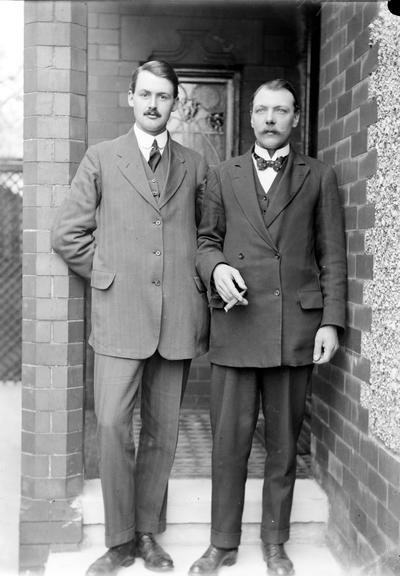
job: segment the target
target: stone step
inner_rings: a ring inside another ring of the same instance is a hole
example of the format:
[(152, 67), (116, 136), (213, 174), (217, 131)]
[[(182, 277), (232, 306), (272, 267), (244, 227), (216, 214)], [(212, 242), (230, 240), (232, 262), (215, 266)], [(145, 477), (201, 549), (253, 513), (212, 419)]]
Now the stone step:
[[(320, 523), (294, 523), (291, 529), (291, 537), (286, 547), (288, 553), (294, 563), (296, 576), (344, 576), (342, 569), (325, 544), (325, 525)], [(158, 541), (168, 550), (174, 560), (175, 568), (172, 574), (176, 576), (186, 576), (190, 566), (205, 550), (209, 542), (209, 524), (177, 524), (169, 527), (165, 534), (158, 537)], [(99, 525), (85, 528), (85, 539), (79, 551), (52, 553), (46, 567), (45, 576), (84, 576), (86, 569), (94, 560), (105, 552), (104, 545), (100, 544), (103, 539), (103, 526)], [(247, 524), (243, 525), (243, 535), (236, 566), (220, 568), (219, 576), (265, 576), (266, 572), (258, 536), (260, 525)], [(141, 559), (137, 559), (133, 565), (119, 570), (118, 576), (150, 576), (151, 572), (145, 568)]]
[[(173, 558), (175, 565), (174, 576), (186, 575), (190, 566), (205, 550), (209, 544), (210, 530), (210, 508), (211, 482), (209, 478), (202, 479), (171, 479), (169, 486), (168, 523), (167, 532), (157, 537), (160, 544), (166, 548)], [(344, 576), (340, 566), (326, 545), (326, 524), (328, 516), (328, 502), (325, 494), (314, 480), (306, 479), (298, 479), (295, 486), (290, 539), (287, 545), (287, 551), (294, 562), (297, 576)], [(81, 501), (84, 520), (84, 539), (78, 551), (62, 552), (52, 552), (46, 566), (45, 576), (84, 576), (86, 569), (94, 560), (105, 552), (104, 539), (104, 516), (100, 484), (98, 480), (86, 481)], [(220, 569), (219, 576), (265, 576), (266, 570), (260, 546), (259, 531), (260, 526), (262, 481), (257, 479), (248, 479), (246, 487), (246, 501), (243, 518), (243, 532), (237, 565), (230, 567)], [(152, 573), (145, 569), (141, 559), (137, 559), (134, 565), (120, 570), (117, 576), (148, 576)]]
[[(208, 524), (210, 520), (211, 480), (207, 478), (193, 479), (176, 479), (170, 479), (168, 497), (168, 509), (167, 516), (168, 524)], [(326, 523), (328, 518), (328, 501), (325, 493), (313, 479), (297, 479), (295, 486), (292, 513), (291, 519), (293, 523), (305, 523), (309, 522)], [(100, 480), (90, 480), (85, 482), (84, 491), (81, 500), (83, 511), (84, 525), (104, 524), (104, 512), (100, 484)], [(248, 479), (246, 486), (246, 492), (243, 523), (259, 523), (261, 519), (261, 507), (262, 479)]]

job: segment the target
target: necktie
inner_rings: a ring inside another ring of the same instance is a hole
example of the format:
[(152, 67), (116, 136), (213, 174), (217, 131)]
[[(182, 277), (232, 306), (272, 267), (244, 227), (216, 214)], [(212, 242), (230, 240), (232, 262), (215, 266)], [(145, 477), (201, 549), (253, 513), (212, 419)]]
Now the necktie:
[(257, 168), (260, 170), (264, 170), (269, 167), (273, 168), (277, 173), (281, 168), (286, 157), (282, 156), (278, 158), (275, 160), (266, 160), (258, 155), (254, 152), (253, 151), (254, 160), (255, 158), (257, 164)]
[(157, 166), (161, 159), (161, 154), (156, 140), (155, 138), (151, 149), (149, 158), (148, 163), (152, 171), (155, 172)]

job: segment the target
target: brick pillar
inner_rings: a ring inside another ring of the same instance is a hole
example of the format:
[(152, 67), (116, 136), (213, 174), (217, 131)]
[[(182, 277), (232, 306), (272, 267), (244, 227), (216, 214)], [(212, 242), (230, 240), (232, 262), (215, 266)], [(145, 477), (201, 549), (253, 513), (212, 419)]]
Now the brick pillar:
[(84, 2), (64, 1), (25, 1), (25, 87), (24, 183), (23, 325), (22, 408), (22, 472), (20, 534), (20, 568), (43, 566), (51, 549), (75, 545), (80, 542), (82, 533), (81, 512), (75, 501), (82, 491), (84, 320), (84, 285), (78, 278), (69, 275), (67, 267), (50, 249), (50, 230), (54, 212), (68, 191), (70, 182), (86, 147), (87, 35), (87, 6)]

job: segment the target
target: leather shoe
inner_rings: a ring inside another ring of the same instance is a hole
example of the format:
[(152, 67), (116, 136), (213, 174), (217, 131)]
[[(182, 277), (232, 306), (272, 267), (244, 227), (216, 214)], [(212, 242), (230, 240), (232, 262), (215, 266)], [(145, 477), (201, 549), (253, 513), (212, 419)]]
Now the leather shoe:
[(134, 541), (132, 540), (124, 544), (109, 548), (107, 552), (93, 563), (90, 566), (86, 572), (86, 576), (99, 576), (115, 574), (119, 567), (127, 567), (134, 563), (135, 559), (134, 545)]
[(221, 566), (230, 566), (236, 564), (237, 554), (237, 548), (231, 549), (226, 549), (218, 548), (212, 545), (211, 544), (206, 551), (191, 567), (189, 571), (189, 575), (216, 575)]
[(174, 566), (171, 558), (156, 541), (152, 533), (148, 533), (136, 532), (136, 556), (142, 558), (143, 558), (145, 567), (150, 570), (160, 572), (172, 570)]
[(286, 553), (283, 544), (277, 544), (263, 543), (263, 555), (267, 565), (267, 572), (273, 576), (289, 576), (294, 574), (293, 564)]

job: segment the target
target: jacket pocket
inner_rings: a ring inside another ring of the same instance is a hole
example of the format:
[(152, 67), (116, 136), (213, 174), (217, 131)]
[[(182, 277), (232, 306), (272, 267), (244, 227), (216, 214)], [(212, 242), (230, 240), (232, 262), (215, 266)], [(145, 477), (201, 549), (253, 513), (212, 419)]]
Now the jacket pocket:
[(112, 284), (115, 278), (116, 273), (108, 271), (100, 270), (92, 270), (91, 277), (91, 281), (90, 283), (91, 287), (101, 290), (105, 290), (109, 288)]
[(305, 310), (312, 309), (316, 309), (323, 308), (323, 298), (322, 293), (318, 290), (307, 290), (305, 291), (298, 291), (298, 295), (301, 308)]
[(195, 283), (197, 290), (201, 293), (206, 293), (206, 288), (203, 283), (200, 277), (198, 276), (193, 276), (193, 279)]

